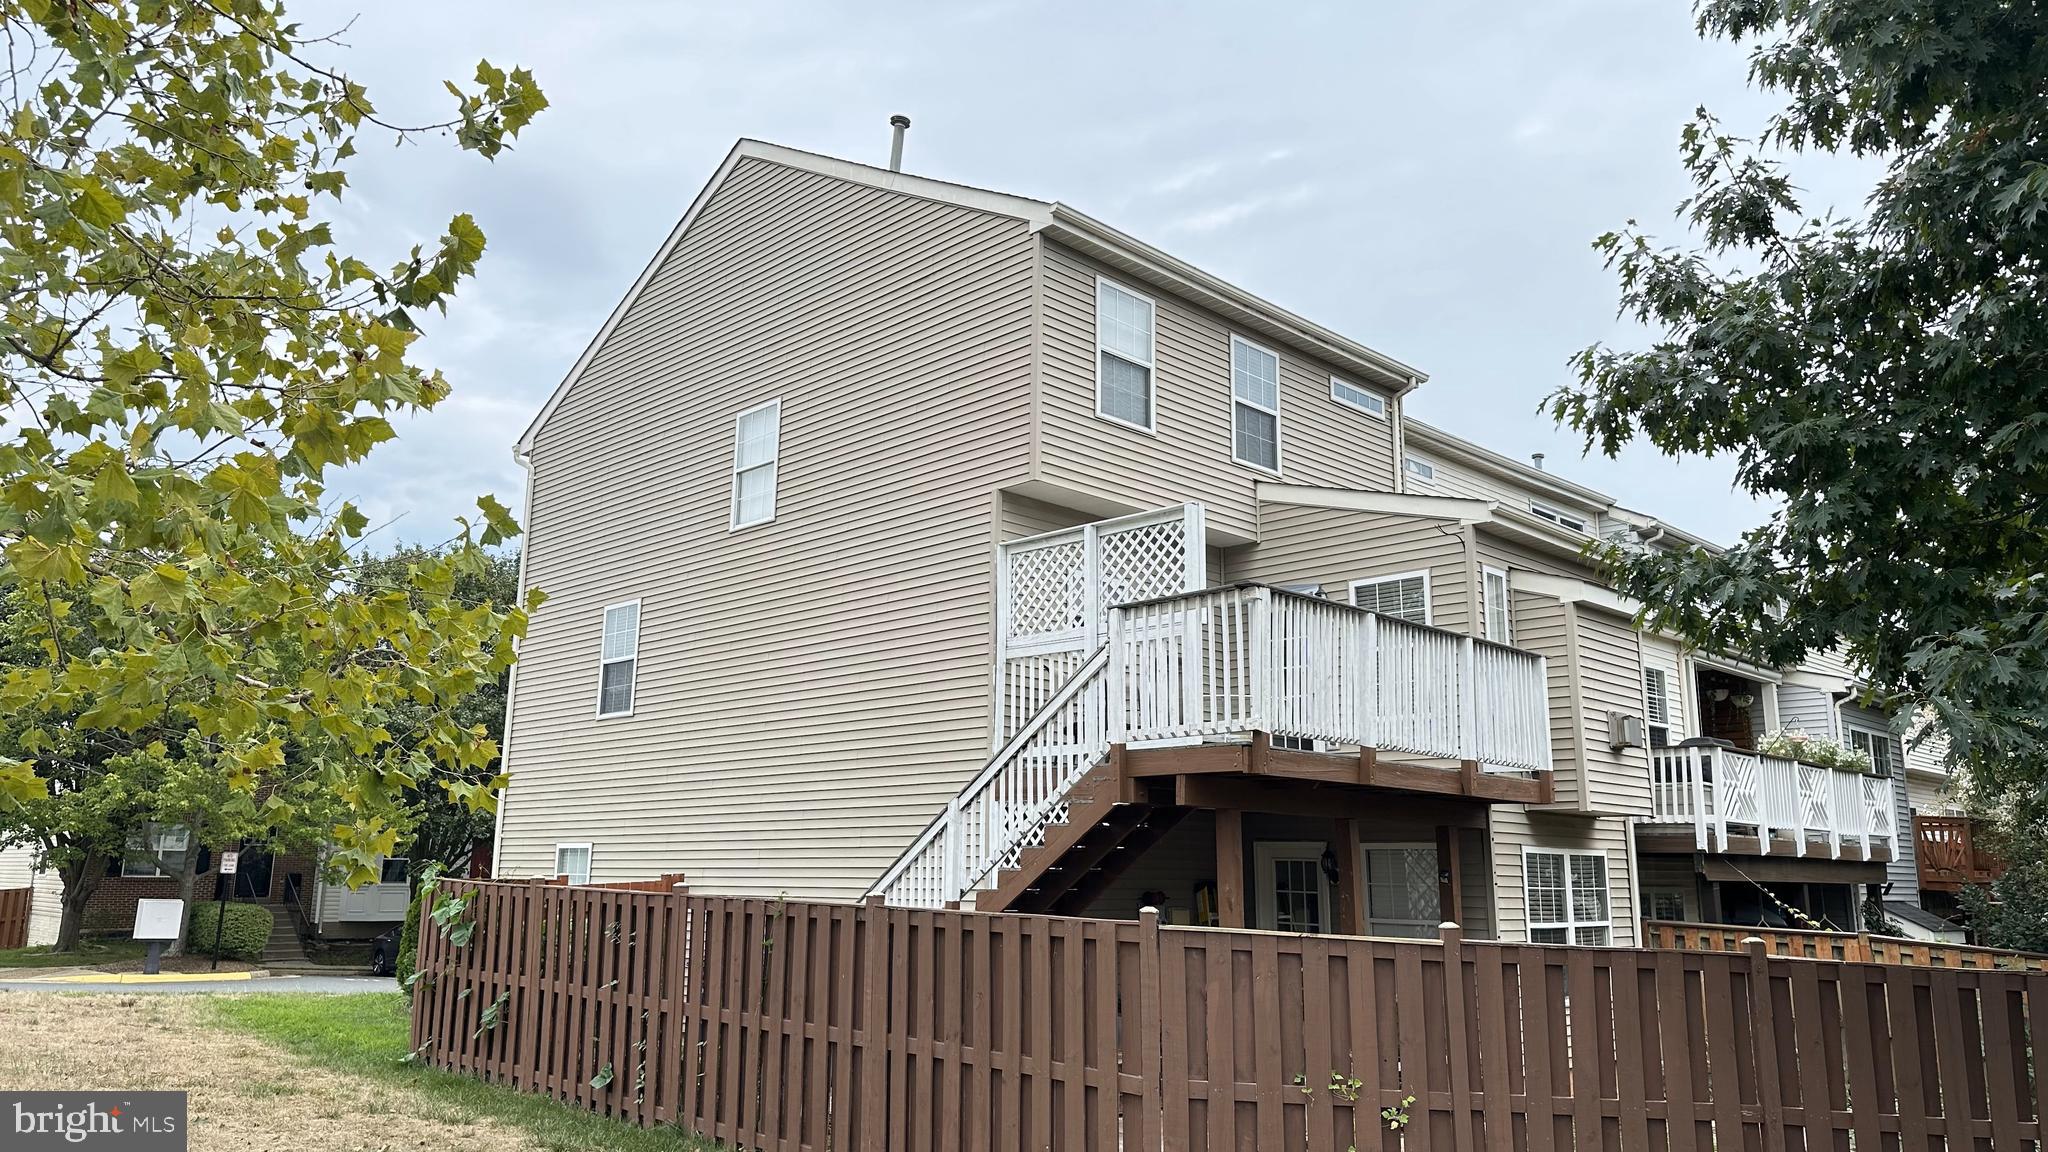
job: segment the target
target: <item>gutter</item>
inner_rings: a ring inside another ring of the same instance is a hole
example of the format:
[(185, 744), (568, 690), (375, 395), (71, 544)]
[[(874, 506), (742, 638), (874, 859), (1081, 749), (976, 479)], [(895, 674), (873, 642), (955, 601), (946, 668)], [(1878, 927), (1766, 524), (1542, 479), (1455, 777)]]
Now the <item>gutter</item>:
[(1396, 398), (1403, 397), (1429, 378), (1424, 372), (1257, 297), (1064, 204), (1053, 202), (1038, 229), (1097, 258), (1103, 258), (1231, 319), (1251, 323), (1259, 333), (1341, 367), (1372, 376), (1377, 384), (1394, 387)]

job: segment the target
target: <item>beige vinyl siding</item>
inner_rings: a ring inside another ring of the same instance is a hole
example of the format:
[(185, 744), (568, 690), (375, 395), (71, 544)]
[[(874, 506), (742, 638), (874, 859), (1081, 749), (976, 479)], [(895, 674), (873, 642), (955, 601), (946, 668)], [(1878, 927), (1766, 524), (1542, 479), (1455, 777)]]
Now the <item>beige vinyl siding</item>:
[(1648, 755), (1642, 747), (1612, 749), (1609, 716), (1614, 713), (1641, 717), (1643, 710), (1641, 660), (1636, 633), (1628, 620), (1582, 604), (1577, 610), (1577, 644), (1574, 655), (1578, 666), (1579, 689), (1584, 702), (1585, 790), (1587, 806), (1596, 812), (1648, 816), (1651, 810)]
[[(1035, 476), (1088, 498), (1137, 509), (1187, 501), (1204, 503), (1212, 529), (1248, 540), (1258, 531), (1255, 485), (1274, 474), (1232, 461), (1231, 325), (1150, 286), (1113, 274), (1110, 279), (1155, 301), (1154, 433), (1139, 431), (1096, 416), (1095, 276), (1106, 268), (1048, 241), (1042, 249), (1039, 444)], [(1394, 490), (1393, 397), (1386, 393), (1390, 418), (1375, 417), (1330, 399), (1329, 367), (1251, 333), (1241, 333), (1279, 356), (1281, 476), (1293, 483), (1382, 491)], [(1372, 383), (1346, 376), (1347, 381), (1378, 392)]]
[(1911, 833), (1911, 805), (1905, 767), (1903, 740), (1890, 733), (1890, 716), (1884, 712), (1845, 702), (1840, 708), (1842, 727), (1841, 742), (1848, 743), (1850, 725), (1875, 733), (1884, 733), (1891, 750), (1893, 773), (1891, 780), (1898, 850), (1886, 867), (1886, 879), (1894, 885), (1893, 893), (1910, 901), (1917, 891), (1916, 843)]
[(1834, 700), (1828, 692), (1798, 684), (1784, 683), (1776, 687), (1779, 727), (1787, 729), (1798, 729), (1810, 736), (1833, 740), (1838, 738)]
[(1556, 804), (1580, 807), (1580, 774), (1576, 768), (1582, 737), (1571, 693), (1567, 606), (1558, 599), (1516, 591), (1511, 596), (1515, 647), (1544, 656), (1547, 682), (1547, 699)]
[(1012, 492), (1000, 493), (1001, 507), (1001, 535), (1003, 540), (1013, 540), (1078, 526), (1101, 518), (1088, 513), (1052, 504)]
[[(981, 763), (986, 751), (997, 490), (1028, 472), (1031, 242), (1023, 222), (747, 158), (732, 171), (534, 438), (526, 581), (550, 594), (521, 649), (508, 754), (511, 777), (497, 864), (500, 876), (549, 874), (556, 842), (591, 842), (594, 880), (641, 878), (679, 869), (702, 892), (842, 898), (858, 896)], [(735, 414), (777, 397), (782, 402), (775, 521), (727, 531)], [(605, 605), (641, 599), (636, 690), (630, 717), (595, 718), (600, 630)]]
[[(1677, 642), (1657, 635), (1643, 634), (1641, 640), (1643, 668), (1660, 668), (1665, 675), (1670, 741), (1675, 744), (1695, 734), (1696, 730), (1691, 714), (1694, 709), (1684, 675), (1682, 650)], [(1648, 721), (1647, 700), (1646, 696), (1639, 713)]]
[(1426, 481), (1411, 472), (1406, 475), (1407, 491), (1413, 494), (1488, 500), (1526, 512), (1533, 501), (1582, 518), (1590, 533), (1602, 527), (1602, 510), (1580, 502), (1514, 483), (1493, 472), (1453, 461), (1416, 444), (1411, 440), (1405, 453), (1434, 465), (1435, 476)]
[(1351, 581), (1425, 570), (1430, 573), (1430, 619), (1435, 626), (1463, 633), (1469, 620), (1465, 557), (1459, 525), (1449, 521), (1268, 503), (1263, 506), (1261, 538), (1257, 544), (1227, 551), (1223, 561), (1225, 580), (1279, 584), (1316, 583), (1330, 599), (1349, 603)]
[(1567, 851), (1598, 851), (1606, 857), (1609, 889), (1610, 941), (1614, 946), (1636, 946), (1636, 880), (1632, 870), (1627, 820), (1609, 815), (1591, 818), (1550, 812), (1513, 805), (1497, 805), (1491, 808), (1489, 836), (1493, 850), (1496, 920), (1502, 941), (1527, 941), (1526, 891), (1524, 885), (1523, 847), (1528, 846)]

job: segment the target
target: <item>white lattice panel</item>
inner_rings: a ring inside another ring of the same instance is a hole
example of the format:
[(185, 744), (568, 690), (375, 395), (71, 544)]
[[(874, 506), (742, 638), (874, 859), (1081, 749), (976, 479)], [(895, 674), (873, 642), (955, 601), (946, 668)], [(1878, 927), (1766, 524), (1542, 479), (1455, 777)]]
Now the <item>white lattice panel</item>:
[(1084, 542), (1079, 538), (1011, 551), (1006, 555), (1009, 635), (1013, 639), (1066, 632), (1082, 628), (1087, 621), (1086, 556)]
[(1191, 591), (1187, 581), (1189, 547), (1201, 547), (1200, 541), (1192, 542), (1181, 520), (1102, 531), (1100, 535), (1100, 564), (1104, 607)]

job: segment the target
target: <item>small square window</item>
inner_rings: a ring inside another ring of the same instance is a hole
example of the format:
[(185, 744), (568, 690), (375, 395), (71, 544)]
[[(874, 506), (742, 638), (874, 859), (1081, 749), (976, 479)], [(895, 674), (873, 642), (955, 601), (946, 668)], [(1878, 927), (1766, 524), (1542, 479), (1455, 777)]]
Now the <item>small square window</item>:
[(1529, 939), (1536, 943), (1603, 945), (1610, 943), (1611, 925), (1607, 862), (1605, 853), (1528, 848), (1524, 850), (1525, 909)]
[(409, 859), (394, 857), (387, 857), (381, 862), (379, 884), (406, 884), (409, 877)]
[(1404, 459), (1404, 469), (1411, 475), (1425, 481), (1433, 481), (1436, 477), (1436, 469), (1434, 465), (1427, 461), (1412, 455), (1406, 455)]
[(566, 878), (571, 885), (584, 885), (590, 882), (592, 847), (589, 843), (576, 844), (557, 844), (555, 859), (555, 877)]

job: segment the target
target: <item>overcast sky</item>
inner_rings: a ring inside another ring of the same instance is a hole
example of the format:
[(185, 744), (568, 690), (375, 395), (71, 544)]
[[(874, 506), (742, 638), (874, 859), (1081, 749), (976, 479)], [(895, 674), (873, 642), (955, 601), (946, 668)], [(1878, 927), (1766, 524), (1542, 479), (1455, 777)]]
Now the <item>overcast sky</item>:
[[(1729, 540), (1767, 511), (1731, 490), (1724, 461), (1672, 461), (1640, 448), (1617, 461), (1580, 458), (1578, 442), (1535, 411), (1542, 397), (1569, 379), (1567, 356), (1592, 341), (1639, 342), (1614, 316), (1616, 284), (1588, 243), (1633, 217), (1676, 239), (1670, 212), (1687, 191), (1675, 152), (1680, 127), (1702, 103), (1739, 129), (1753, 129), (1775, 104), (1745, 86), (1746, 49), (1694, 38), (1688, 4), (1619, 2), (1214, 5), (1150, 3), (719, 4), (592, 2), (386, 3), (292, 5), (308, 32), (355, 21), (332, 58), (368, 85), (383, 115), (418, 123), (445, 115), (444, 77), (466, 78), (478, 57), (532, 68), (553, 105), (495, 164), (443, 145), (367, 147), (353, 171), (344, 240), (379, 265), (441, 230), (452, 212), (472, 211), (490, 239), (480, 276), (432, 326), (421, 354), (453, 379), (455, 395), (336, 485), (402, 539), (437, 540), (482, 491), (518, 505), (522, 479), (508, 449), (733, 143), (743, 135), (872, 163), (886, 162), (889, 114), (912, 116), (905, 167), (920, 174), (1064, 202), (1430, 374), (1411, 413), (1519, 459), (1544, 450), (1552, 470), (1716, 539)], [(1794, 173), (1817, 207), (1856, 208), (1871, 175), (1866, 167), (1802, 157)]]

